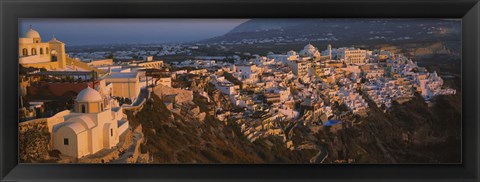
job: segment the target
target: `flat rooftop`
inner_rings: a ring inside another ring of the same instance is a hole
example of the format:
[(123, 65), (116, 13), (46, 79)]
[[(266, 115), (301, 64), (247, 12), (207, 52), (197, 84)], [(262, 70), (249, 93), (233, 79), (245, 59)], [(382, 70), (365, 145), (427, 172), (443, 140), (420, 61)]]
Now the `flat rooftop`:
[(43, 72), (39, 72), (31, 74), (32, 75), (85, 75), (94, 74), (94, 72), (92, 71), (41, 71)]
[(138, 72), (122, 72), (118, 73), (111, 73), (111, 74), (106, 76), (106, 78), (136, 78), (138, 76)]

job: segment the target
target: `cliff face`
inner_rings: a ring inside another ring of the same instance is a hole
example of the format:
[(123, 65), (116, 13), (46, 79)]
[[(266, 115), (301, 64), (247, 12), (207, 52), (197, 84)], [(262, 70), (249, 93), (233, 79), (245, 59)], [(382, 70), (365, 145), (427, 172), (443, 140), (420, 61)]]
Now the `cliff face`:
[(419, 96), (403, 104), (395, 103), (391, 109), (385, 113), (373, 107), (367, 117), (360, 119), (361, 123), (354, 126), (339, 131), (334, 135), (328, 132), (320, 132), (316, 137), (324, 139), (329, 149), (330, 154), (326, 162), (345, 162), (349, 160), (358, 163), (457, 163), (461, 162), (461, 110), (459, 101), (460, 96), (439, 96), (430, 107)]
[(221, 93), (220, 91), (216, 90), (217, 91), (213, 91), (211, 95), (212, 95), (213, 100), (215, 101), (215, 105), (217, 108), (221, 108), (225, 110), (229, 110), (234, 108), (233, 107), (229, 98), (229, 97)]
[[(402, 104), (394, 103), (391, 109), (385, 113), (374, 106), (370, 107), (369, 115), (362, 118), (356, 117), (353, 126), (337, 128), (324, 128), (314, 132), (300, 122), (292, 121), (289, 125), (288, 138), (292, 143), (286, 142), (280, 137), (270, 137), (259, 139), (252, 143), (241, 133), (238, 125), (234, 122), (221, 122), (214, 118), (211, 111), (214, 103), (221, 107), (227, 107), (225, 98), (218, 94), (213, 95), (214, 102), (207, 102), (205, 98), (197, 95), (193, 97), (194, 103), (198, 105), (201, 112), (206, 114), (204, 119), (176, 114), (167, 109), (159, 97), (152, 93), (153, 98), (147, 102), (143, 109), (137, 112), (127, 111), (128, 117), (133, 128), (141, 124), (144, 140), (139, 148), (145, 156), (145, 161), (156, 163), (310, 163), (314, 157), (316, 162), (321, 161), (328, 151), (328, 155), (323, 162), (330, 163), (459, 163), (461, 159), (461, 110), (460, 95), (440, 96), (429, 105), (419, 96)], [(20, 162), (55, 162), (49, 149), (50, 135), (46, 121), (41, 119), (19, 124), (19, 152)], [(287, 145), (295, 145), (294, 150), (287, 149)]]
[[(208, 110), (214, 103), (225, 102), (222, 98), (214, 93), (212, 103), (208, 103), (199, 96), (194, 96), (194, 103), (200, 106), (200, 112), (207, 113), (205, 119), (201, 121), (187, 115), (180, 115), (170, 112), (155, 94), (152, 101), (148, 102), (144, 108), (135, 115), (127, 113), (132, 125), (142, 124), (146, 142), (145, 148), (150, 154), (154, 163), (309, 163), (313, 161), (317, 163), (323, 159), (323, 163), (455, 163), (460, 162), (461, 147), (460, 122), (461, 105), (459, 95), (451, 96), (439, 96), (432, 104), (428, 104), (419, 96), (402, 104), (395, 103), (390, 110), (385, 113), (376, 107), (372, 106), (367, 117), (355, 117), (353, 126), (334, 128), (325, 127), (314, 132), (307, 126), (293, 120), (289, 126), (288, 136), (290, 143), (279, 137), (270, 137), (259, 139), (252, 143), (241, 133), (238, 125), (234, 122), (223, 123), (215, 119)], [(286, 147), (293, 144), (293, 151)]]
[[(142, 124), (146, 142), (146, 147), (153, 159), (153, 163), (308, 163), (309, 159), (315, 154), (315, 150), (290, 151), (283, 142), (280, 137), (270, 137), (265, 139), (261, 139), (252, 143), (247, 140), (240, 132), (239, 127), (232, 123), (225, 124), (213, 118), (208, 111), (203, 123), (192, 117), (178, 115), (171, 112), (164, 106), (162, 101), (156, 95), (152, 95), (154, 100), (147, 103), (143, 110), (135, 114), (127, 112), (131, 125)], [(203, 97), (194, 97), (194, 102), (206, 104), (204, 101), (196, 101)], [(205, 112), (205, 108), (211, 107), (200, 106), (201, 112)]]

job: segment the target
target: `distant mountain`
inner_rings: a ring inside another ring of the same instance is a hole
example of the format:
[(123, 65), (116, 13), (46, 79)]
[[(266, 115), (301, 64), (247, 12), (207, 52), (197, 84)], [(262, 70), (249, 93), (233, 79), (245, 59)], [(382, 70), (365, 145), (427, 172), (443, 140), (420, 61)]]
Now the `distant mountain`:
[(262, 42), (283, 42), (315, 41), (346, 42), (344, 41), (383, 42), (415, 41), (436, 40), (460, 40), (461, 30), (461, 21), (449, 19), (253, 19), (239, 25), (224, 35), (208, 39), (201, 41), (210, 43), (219, 42), (260, 41), (267, 40)]
[(253, 19), (239, 25), (230, 31), (229, 34), (239, 33), (246, 32), (255, 32), (273, 30), (277, 30), (288, 27), (293, 27), (293, 26), (302, 24), (307, 23), (311, 20), (307, 19), (297, 19), (299, 20), (291, 19)]

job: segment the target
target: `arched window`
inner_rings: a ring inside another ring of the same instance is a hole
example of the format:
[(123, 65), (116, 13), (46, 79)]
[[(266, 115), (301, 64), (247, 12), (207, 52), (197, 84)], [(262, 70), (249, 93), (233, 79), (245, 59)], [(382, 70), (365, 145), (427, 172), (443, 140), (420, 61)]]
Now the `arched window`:
[(86, 109), (85, 105), (82, 105), (81, 108), (82, 113), (86, 113)]
[(51, 57), (51, 61), (54, 62), (58, 61), (57, 60), (57, 54), (55, 49), (52, 49), (50, 53)]
[(32, 55), (36, 55), (37, 53), (36, 54), (36, 49), (34, 48), (31, 49)]
[(22, 54), (23, 56), (27, 56), (28, 54), (28, 50), (25, 48), (22, 49)]
[(46, 54), (49, 54), (49, 50), (47, 46), (46, 48), (46, 52), (45, 50)]
[(43, 48), (40, 48), (40, 54), (43, 55)]

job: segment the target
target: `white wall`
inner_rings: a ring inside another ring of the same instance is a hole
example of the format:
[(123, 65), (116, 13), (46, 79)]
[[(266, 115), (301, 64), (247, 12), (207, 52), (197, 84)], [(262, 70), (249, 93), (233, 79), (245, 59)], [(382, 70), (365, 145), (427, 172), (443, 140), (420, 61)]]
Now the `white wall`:
[[(68, 127), (62, 127), (54, 133), (53, 140), (54, 141), (53, 145), (55, 149), (59, 150), (62, 154), (74, 157), (78, 157), (78, 152), (77, 137), (74, 131)], [(69, 144), (70, 145), (64, 145), (64, 138), (68, 138)]]

